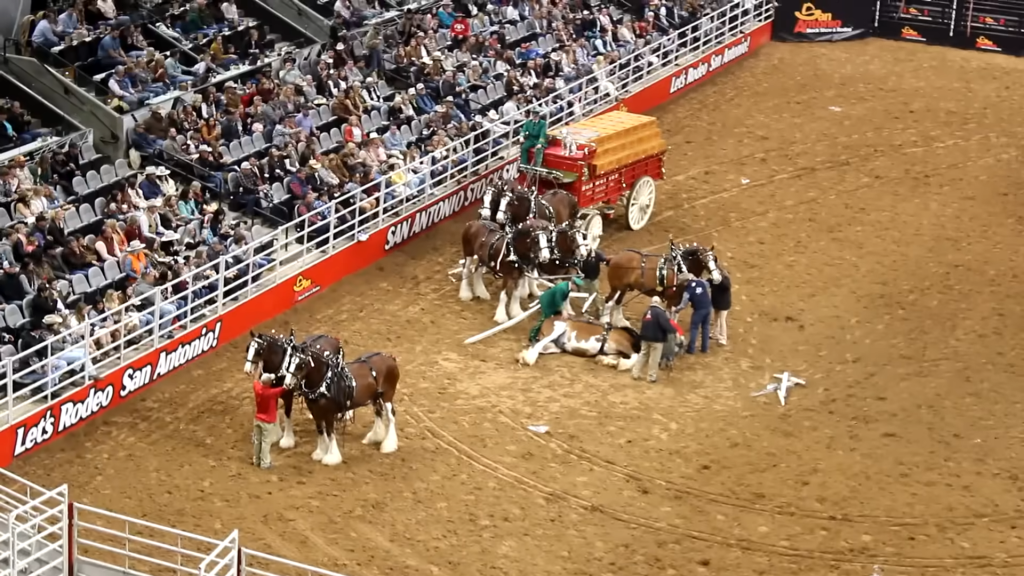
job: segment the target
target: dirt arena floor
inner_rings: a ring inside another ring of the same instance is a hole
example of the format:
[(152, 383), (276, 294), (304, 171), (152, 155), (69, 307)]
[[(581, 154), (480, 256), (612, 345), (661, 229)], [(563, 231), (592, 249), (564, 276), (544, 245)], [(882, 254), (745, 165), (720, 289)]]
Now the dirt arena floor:
[[(73, 497), (86, 503), (222, 539), (235, 526), (248, 547), (357, 576), (660, 575), (869, 575), (878, 563), (886, 574), (1024, 574), (1021, 462), (1024, 359), (1016, 335), (1024, 324), (1024, 219), (1021, 208), (1021, 59), (878, 40), (830, 45), (773, 45), (656, 113), (672, 147), (653, 222), (640, 233), (611, 228), (604, 247), (661, 249), (669, 235), (716, 246), (735, 283), (729, 346), (690, 359), (653, 386), (578, 358), (545, 356), (533, 370), (514, 365), (526, 327), (467, 348), (462, 340), (491, 326), (494, 302), (463, 304), (445, 274), (457, 259), (461, 222), (450, 223), (264, 327), (341, 334), (350, 353), (381, 348), (398, 354), (404, 375), (398, 404), (400, 451), (386, 457), (358, 443), (373, 419), (364, 412), (346, 440), (344, 465), (329, 469), (308, 459), (316, 444), (309, 420), (299, 419), (297, 449), (273, 454), (278, 467), (266, 474), (250, 467), (251, 383), (242, 373), (244, 342), (236, 342), (75, 434), (13, 465), (13, 471), (50, 487), (69, 480)], [(808, 381), (783, 409), (772, 397), (750, 397), (781, 370), (791, 370)], [(639, 299), (626, 312), (635, 322), (644, 305)], [(533, 423), (551, 426), (544, 436), (526, 430)]]

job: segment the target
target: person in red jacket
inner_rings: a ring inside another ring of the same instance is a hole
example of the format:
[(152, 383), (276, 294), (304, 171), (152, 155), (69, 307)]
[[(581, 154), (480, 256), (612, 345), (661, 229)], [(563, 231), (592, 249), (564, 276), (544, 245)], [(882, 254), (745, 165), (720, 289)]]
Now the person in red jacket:
[(456, 39), (461, 39), (469, 37), (471, 32), (470, 22), (463, 13), (459, 13), (451, 26), (451, 36)]
[(256, 412), (253, 433), (253, 446), (254, 450), (253, 463), (263, 469), (269, 469), (271, 465), (270, 451), (271, 445), (276, 437), (277, 427), (276, 423), (277, 417), (277, 401), (286, 389), (282, 387), (274, 388), (262, 383), (260, 379), (255, 379), (253, 385), (256, 403)]

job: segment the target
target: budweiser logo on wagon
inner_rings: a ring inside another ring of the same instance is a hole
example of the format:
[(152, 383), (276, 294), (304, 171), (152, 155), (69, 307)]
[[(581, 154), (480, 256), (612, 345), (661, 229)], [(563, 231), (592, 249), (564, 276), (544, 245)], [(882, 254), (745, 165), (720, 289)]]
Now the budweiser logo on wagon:
[(804, 3), (800, 11), (794, 13), (797, 19), (794, 29), (794, 33), (814, 34), (837, 33), (853, 32), (853, 28), (849, 26), (844, 26), (842, 20), (834, 18), (832, 13), (826, 13), (816, 8), (814, 4), (810, 3)]
[(499, 181), (513, 179), (517, 173), (517, 163), (512, 162), (482, 178), (474, 181), (449, 193), (444, 199), (435, 202), (418, 210), (413, 216), (393, 225), (387, 230), (384, 248), (385, 252), (398, 246), (422, 232), (427, 230), (481, 199), (487, 187)]
[(127, 366), (120, 376), (120, 382), (115, 381), (95, 382), (64, 400), (47, 408), (35, 421), (27, 421), (15, 429), (15, 443), (13, 449), (13, 457), (18, 457), (108, 408), (117, 400), (123, 399), (158, 379), (218, 346), (222, 323), (219, 319), (212, 327), (205, 326), (192, 339), (178, 343), (175, 347), (161, 350), (156, 359)]
[(719, 53), (714, 53), (692, 64), (671, 78), (670, 94), (675, 93), (696, 82), (725, 65), (749, 53), (751, 46), (751, 36), (746, 36), (738, 43), (728, 47)]

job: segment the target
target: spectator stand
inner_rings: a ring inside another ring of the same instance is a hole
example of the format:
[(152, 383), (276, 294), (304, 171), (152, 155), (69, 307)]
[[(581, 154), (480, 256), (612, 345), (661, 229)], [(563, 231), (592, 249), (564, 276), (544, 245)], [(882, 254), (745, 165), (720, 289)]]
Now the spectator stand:
[[(135, 283), (133, 291), (121, 297), (128, 305), (114, 303), (76, 334), (63, 332), (12, 356), (7, 381), (9, 423), (28, 405), (57, 398), (84, 381), (83, 372), (94, 370), (100, 374), (132, 360), (183, 329), (189, 329), (249, 297), (290, 278), (308, 266), (363, 239), (362, 234), (384, 229), (403, 216), (465, 183), (469, 175), (508, 163), (520, 153), (517, 143), (502, 136), (518, 134), (528, 109), (535, 106), (548, 110), (550, 130), (611, 107), (616, 101), (772, 19), (773, 5), (765, 1), (738, 0), (706, 15), (697, 22), (632, 48), (608, 67), (596, 67), (529, 103), (518, 94), (496, 93), (487, 116), (500, 116), (496, 122), (480, 116), (447, 141), (445, 126), (430, 111), (396, 131), (410, 137), (425, 130), (424, 155), (409, 154), (405, 163), (389, 161), (358, 180), (362, 186), (346, 186), (317, 201), (312, 196), (294, 197), (293, 222), (279, 228), (224, 222), (217, 230), (231, 240), (213, 240), (210, 246), (190, 245), (176, 235), (152, 238), (153, 261), (160, 262), (163, 254), (191, 255), (188, 262), (170, 261), (170, 270), (159, 270), (164, 279), (145, 277)], [(67, 299), (97, 300), (109, 282), (118, 283), (129, 269), (105, 263), (103, 269), (76, 275), (61, 290)], [(63, 365), (54, 365), (46, 354), (61, 342), (80, 352)], [(293, 175), (273, 185), (273, 196), (282, 197), (305, 191)], [(318, 137), (336, 151), (345, 137), (332, 129)], [(112, 180), (129, 167), (119, 162), (113, 169), (100, 167)], [(84, 226), (83, 209), (87, 216), (96, 212), (83, 202), (77, 216)], [(509, 103), (520, 98), (523, 110)], [(491, 83), (483, 96), (491, 98)], [(366, 122), (381, 120), (371, 115)]]

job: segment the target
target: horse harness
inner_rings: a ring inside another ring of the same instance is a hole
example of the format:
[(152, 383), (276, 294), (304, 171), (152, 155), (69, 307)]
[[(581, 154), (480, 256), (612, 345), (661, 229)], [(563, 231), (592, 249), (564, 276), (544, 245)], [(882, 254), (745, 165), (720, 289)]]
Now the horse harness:
[[(357, 383), (348, 366), (344, 361), (344, 350), (339, 348), (339, 353), (332, 357), (324, 357), (328, 364), (328, 370), (320, 386), (314, 391), (302, 390), (303, 396), (310, 401), (314, 401), (329, 397), (339, 406), (346, 410), (352, 407)], [(374, 381), (377, 396), (381, 395), (380, 381), (374, 367), (369, 363), (369, 359), (380, 354), (378, 351), (361, 356), (350, 364), (361, 363), (366, 364)]]
[[(515, 253), (514, 244), (510, 242), (510, 234), (498, 225), (492, 222), (484, 222), (488, 230), (488, 235), (481, 240), (481, 244), (487, 241), (487, 237), (494, 233), (484, 253), (487, 261), (486, 266), (495, 278), (503, 278), (500, 270), (500, 266), (507, 250), (509, 254), (507, 260), (514, 266), (519, 267), (519, 261)], [(492, 260), (492, 255), (499, 242), (502, 244), (499, 252), (497, 258)]]
[(657, 290), (662, 291), (669, 287), (670, 273), (675, 274), (672, 280), (676, 280), (682, 275), (681, 264), (673, 253), (661, 255), (650, 254), (634, 250), (627, 250), (641, 255), (640, 277), (642, 282), (645, 277), (647, 257), (653, 256), (657, 256), (659, 259), (656, 269), (656, 286)]

